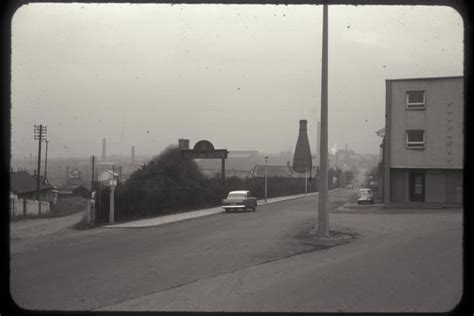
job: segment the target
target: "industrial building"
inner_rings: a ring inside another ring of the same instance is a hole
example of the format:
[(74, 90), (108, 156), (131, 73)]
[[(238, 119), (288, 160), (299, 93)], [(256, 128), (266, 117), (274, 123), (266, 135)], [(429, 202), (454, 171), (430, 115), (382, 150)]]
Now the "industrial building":
[(385, 203), (407, 202), (413, 203), (462, 204), (463, 196), (463, 153), (464, 133), (463, 124), (464, 118), (463, 107), (464, 103), (463, 94), (463, 76), (451, 77), (421, 78), (386, 80), (386, 117), (383, 146), (383, 163), (384, 167), (383, 194)]

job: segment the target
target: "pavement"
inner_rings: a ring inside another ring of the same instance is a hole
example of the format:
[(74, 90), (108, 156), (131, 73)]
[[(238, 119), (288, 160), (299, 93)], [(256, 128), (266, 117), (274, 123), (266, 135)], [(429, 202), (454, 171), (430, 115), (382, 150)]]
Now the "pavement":
[[(20, 220), (16, 221), (10, 223), (10, 238), (14, 240), (44, 236), (55, 234), (67, 231), (72, 226), (77, 223), (82, 219), (84, 212), (79, 212), (74, 214), (62, 217), (52, 218), (44, 218)], [(140, 228), (156, 226), (185, 220), (195, 218), (222, 213), (223, 209), (220, 207), (216, 207), (206, 209), (150, 218), (123, 223), (103, 226), (105, 228)], [(275, 203), (304, 197), (317, 195), (317, 193), (309, 193), (289, 196), (279, 197), (267, 199), (267, 203), (263, 199), (258, 201), (258, 205), (262, 205)]]
[[(224, 212), (223, 208), (221, 206), (210, 208), (169, 215), (150, 218), (123, 223), (103, 226), (105, 228), (136, 228), (151, 227), (165, 224), (175, 222), (206, 216), (222, 213)], [(316, 196), (319, 194), (317, 193), (312, 193), (295, 195), (271, 198), (267, 198), (267, 202), (263, 199), (257, 201), (257, 212), (259, 207), (259, 206), (271, 204), (279, 202), (302, 198), (309, 196)], [(330, 192), (335, 192), (341, 189), (335, 189)]]
[(334, 210), (334, 212), (359, 211), (357, 210), (372, 211), (378, 211), (382, 212), (387, 211), (404, 210), (408, 212), (411, 210), (449, 210), (456, 209), (460, 210), (463, 209), (463, 206), (458, 204), (451, 204), (429, 203), (416, 203), (412, 202), (406, 203), (398, 202), (400, 203), (392, 203), (388, 204), (380, 203), (367, 204), (369, 203), (360, 204), (352, 202), (348, 202)]

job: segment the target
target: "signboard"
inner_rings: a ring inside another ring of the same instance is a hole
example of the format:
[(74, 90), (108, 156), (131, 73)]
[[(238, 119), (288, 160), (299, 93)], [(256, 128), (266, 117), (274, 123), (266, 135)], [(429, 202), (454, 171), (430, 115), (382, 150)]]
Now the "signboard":
[(202, 140), (197, 142), (192, 150), (186, 149), (181, 150), (183, 157), (194, 159), (227, 159), (228, 151), (225, 149), (215, 149), (212, 143), (206, 140)]
[(115, 179), (110, 179), (109, 181), (109, 185), (112, 186), (116, 186), (117, 184), (117, 180)]
[(192, 150), (186, 149), (181, 149), (181, 153), (182, 157), (186, 158), (195, 159), (221, 159), (222, 163), (221, 170), (221, 175), (224, 182), (225, 180), (225, 159), (227, 159), (228, 153), (228, 149), (215, 149), (212, 143), (206, 140), (202, 140), (197, 142)]
[(182, 153), (183, 157), (194, 159), (226, 159), (227, 157), (227, 151), (225, 150), (204, 151), (187, 150), (183, 150)]

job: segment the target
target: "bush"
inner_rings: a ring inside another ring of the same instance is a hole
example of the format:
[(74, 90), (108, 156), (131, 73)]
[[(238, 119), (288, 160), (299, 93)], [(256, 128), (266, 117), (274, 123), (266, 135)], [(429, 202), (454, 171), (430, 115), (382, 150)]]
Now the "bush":
[[(264, 178), (253, 178), (243, 179), (236, 177), (230, 177), (223, 183), (220, 176), (208, 178), (201, 173), (196, 163), (191, 159), (182, 157), (179, 149), (174, 146), (170, 146), (159, 155), (133, 173), (125, 183), (119, 183), (115, 190), (115, 221), (121, 221), (145, 217), (164, 215), (176, 212), (218, 206), (230, 191), (237, 190), (250, 190), (251, 194), (259, 199), (264, 199)], [(267, 177), (268, 198), (274, 197), (304, 193), (304, 178)], [(108, 222), (109, 204), (108, 206), (110, 188), (102, 187), (96, 192), (96, 216), (98, 224)], [(317, 192), (317, 181), (314, 177), (308, 184), (308, 192)]]
[(207, 194), (206, 185), (207, 180), (199, 170), (197, 164), (191, 159), (182, 157), (180, 151), (177, 147), (170, 146), (148, 163), (133, 173), (127, 181), (123, 184), (118, 185), (115, 191), (116, 197), (115, 216), (117, 220), (128, 218), (152, 216), (179, 210), (187, 210), (206, 206), (206, 198)]

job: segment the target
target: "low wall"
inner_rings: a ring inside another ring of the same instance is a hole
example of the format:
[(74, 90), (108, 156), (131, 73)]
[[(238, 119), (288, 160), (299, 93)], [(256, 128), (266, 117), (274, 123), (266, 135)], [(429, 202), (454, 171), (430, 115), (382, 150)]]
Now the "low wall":
[(41, 214), (46, 214), (50, 212), (50, 206), (49, 202), (45, 202), (43, 201), (39, 202), (35, 200), (31, 200), (17, 199), (12, 198), (10, 201), (10, 213), (11, 217), (15, 217), (27, 215), (31, 215), (35, 216), (39, 215), (39, 203), (41, 203)]

